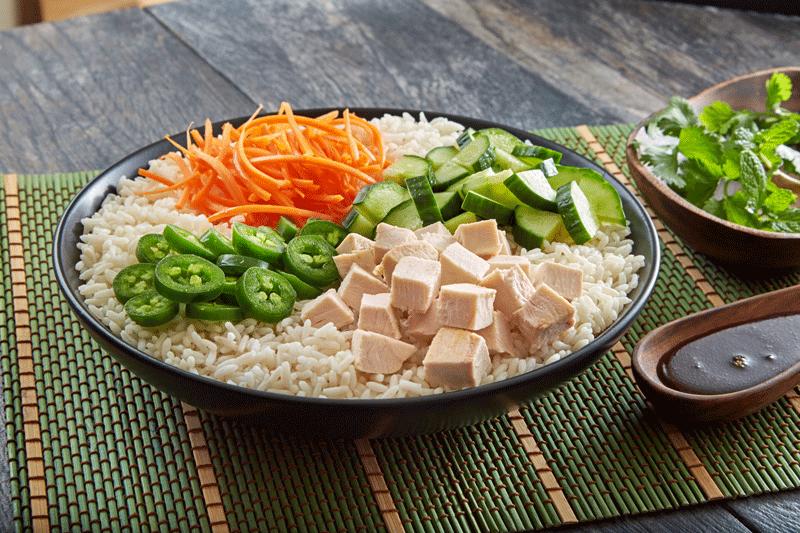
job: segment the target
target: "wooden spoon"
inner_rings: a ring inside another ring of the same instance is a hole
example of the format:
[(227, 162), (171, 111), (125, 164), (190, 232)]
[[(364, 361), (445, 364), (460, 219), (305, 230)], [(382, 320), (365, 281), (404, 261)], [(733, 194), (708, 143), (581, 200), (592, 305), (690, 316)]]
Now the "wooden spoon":
[(729, 304), (699, 312), (671, 322), (655, 329), (639, 340), (632, 354), (632, 365), (634, 376), (639, 387), (661, 417), (679, 425), (699, 425), (723, 421), (730, 421), (755, 412), (780, 398), (800, 382), (800, 361), (785, 371), (759, 384), (743, 390), (722, 394), (691, 394), (671, 388), (660, 376), (659, 366), (675, 349), (697, 339), (726, 328), (785, 315), (800, 313), (800, 285), (752, 297)]

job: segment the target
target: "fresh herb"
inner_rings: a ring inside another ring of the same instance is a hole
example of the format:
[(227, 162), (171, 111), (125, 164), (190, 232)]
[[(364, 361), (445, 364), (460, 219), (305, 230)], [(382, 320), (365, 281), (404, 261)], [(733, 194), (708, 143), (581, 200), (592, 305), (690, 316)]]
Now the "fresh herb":
[(769, 231), (800, 232), (800, 209), (793, 207), (798, 195), (774, 184), (771, 178), (777, 170), (796, 175), (800, 172), (800, 114), (781, 107), (792, 95), (792, 82), (785, 73), (775, 73), (767, 82), (766, 112), (734, 111), (726, 102), (716, 102), (704, 109), (698, 116), (688, 101), (680, 97), (671, 97), (669, 106), (646, 124), (643, 137), (635, 143), (641, 161), (650, 167), (653, 173), (691, 203), (719, 217), (741, 225)]

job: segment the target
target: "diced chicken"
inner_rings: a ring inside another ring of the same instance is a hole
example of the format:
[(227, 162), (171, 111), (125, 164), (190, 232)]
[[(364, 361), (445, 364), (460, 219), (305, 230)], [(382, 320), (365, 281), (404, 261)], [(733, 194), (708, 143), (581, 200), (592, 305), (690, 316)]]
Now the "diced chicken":
[(374, 243), (374, 255), (375, 263), (378, 264), (382, 261), (384, 255), (390, 250), (396, 246), (412, 241), (417, 240), (417, 238), (413, 231), (408, 229), (394, 226), (384, 223), (379, 223), (376, 229), (376, 237)]
[(434, 387), (446, 387), (452, 389), (459, 389), (478, 385), (487, 371), (491, 363), (487, 346), (483, 337), (472, 332), (456, 328), (442, 327), (433, 339), (423, 361), (425, 372), (425, 379)]
[(488, 259), (487, 261), (490, 267), (487, 275), (496, 269), (509, 269), (515, 266), (519, 266), (523, 271), (527, 277), (531, 278), (531, 265), (530, 260), (524, 257), (515, 255), (501, 254)]
[(350, 269), (347, 275), (343, 280), (338, 290), (339, 294), (346, 304), (355, 310), (360, 309), (362, 296), (365, 294), (377, 294), (389, 292), (389, 290), (385, 283), (366, 271), (355, 263)]
[(564, 298), (570, 301), (580, 296), (582, 292), (583, 275), (583, 271), (577, 268), (572, 267), (553, 262), (545, 262), (538, 266), (533, 277), (533, 285), (537, 288), (543, 284), (547, 285)]
[(421, 241), (428, 243), (436, 249), (440, 253), (444, 251), (447, 247), (456, 242), (455, 237), (448, 232), (447, 234), (433, 233), (425, 233), (420, 236)]
[(414, 233), (420, 240), (424, 234), (430, 233), (442, 235), (452, 235), (443, 223), (439, 221), (428, 225), (418, 229)]
[(438, 319), (438, 299), (434, 299), (427, 311), (423, 313), (414, 312), (410, 312), (404, 323), (405, 334), (414, 340), (428, 342), (432, 339), (442, 326)]
[(336, 249), (338, 254), (346, 254), (364, 250), (372, 250), (374, 247), (374, 241), (357, 233), (349, 233)]
[(362, 268), (368, 272), (372, 272), (375, 267), (373, 248), (363, 249), (337, 255), (333, 258), (342, 279), (347, 276), (352, 265), (357, 264)]
[(461, 283), (471, 283), (476, 284), (481, 281), (489, 269), (488, 262), (464, 247), (460, 243), (456, 242), (447, 247), (441, 254), (439, 258), (442, 266), (442, 285)]
[(388, 286), (391, 286), (392, 275), (397, 264), (401, 258), (410, 256), (437, 261), (440, 253), (431, 245), (423, 241), (416, 240), (396, 246), (384, 255), (380, 265), (373, 270), (373, 274), (383, 277)]
[(517, 350), (515, 348), (512, 335), (510, 322), (506, 315), (499, 311), (494, 311), (493, 322), (485, 328), (476, 331), (476, 333), (485, 339), (490, 355), (505, 353), (511, 355), (516, 355)]
[(391, 301), (394, 307), (403, 311), (426, 312), (439, 291), (441, 276), (441, 266), (438, 261), (411, 256), (407, 256), (400, 259), (395, 268), (392, 276)]
[(500, 252), (502, 245), (498, 231), (496, 220), (491, 219), (459, 225), (455, 231), (454, 236), (458, 242), (468, 250), (485, 259), (496, 255)]
[(364, 294), (362, 298), (359, 313), (358, 328), (362, 330), (378, 333), (399, 340), (402, 336), (399, 323), (395, 311), (391, 305), (390, 293), (381, 293), (379, 294)]
[(472, 330), (478, 330), (489, 326), (493, 319), (493, 307), (496, 291), (493, 289), (466, 283), (443, 285), (439, 291), (438, 310), (438, 319), (442, 326), (447, 326)]
[(336, 291), (335, 289), (330, 289), (321, 295), (305, 304), (301, 311), (301, 321), (310, 320), (313, 327), (320, 327), (328, 323), (332, 323), (337, 328), (341, 328), (354, 322), (354, 315), (352, 311)]
[(553, 341), (574, 324), (575, 314), (575, 308), (566, 300), (548, 286), (543, 284), (536, 291), (526, 304), (511, 315), (511, 320), (530, 344), (530, 350), (535, 350)]
[(351, 348), (355, 358), (354, 365), (357, 370), (362, 372), (387, 374), (399, 371), (405, 361), (409, 359), (416, 351), (416, 346), (380, 334), (359, 329), (353, 333)]
[(512, 269), (496, 269), (489, 274), (481, 281), (480, 286), (490, 288), (496, 290), (496, 295), (494, 301), (494, 308), (508, 315), (510, 315), (521, 307), (531, 298), (535, 291), (533, 284), (518, 265), (514, 265)]
[(511, 251), (508, 239), (505, 231), (498, 229), (498, 238), (501, 243), (501, 248), (497, 255), (511, 255)]

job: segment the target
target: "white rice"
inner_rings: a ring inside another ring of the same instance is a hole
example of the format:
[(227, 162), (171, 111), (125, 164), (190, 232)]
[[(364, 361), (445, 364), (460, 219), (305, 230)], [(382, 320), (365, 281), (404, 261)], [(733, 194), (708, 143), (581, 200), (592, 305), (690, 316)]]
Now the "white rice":
[[(443, 388), (434, 388), (425, 382), (422, 364), (406, 363), (399, 373), (391, 375), (369, 375), (356, 371), (350, 345), (352, 330), (341, 331), (329, 324), (317, 329), (299, 321), (299, 313), (304, 302), (296, 302), (294, 314), (274, 326), (247, 319), (240, 323), (208, 323), (180, 317), (160, 328), (142, 328), (130, 320), (113, 294), (112, 281), (120, 269), (135, 262), (135, 250), (138, 238), (145, 234), (163, 231), (166, 224), (175, 224), (199, 235), (212, 226), (206, 217), (175, 209), (176, 197), (168, 194), (139, 196), (136, 191), (151, 190), (159, 185), (139, 177), (120, 181), (117, 195), (110, 195), (93, 217), (84, 220), (80, 262), (76, 266), (84, 283), (80, 291), (91, 311), (116, 335), (142, 351), (187, 371), (244, 387), (293, 395), (335, 398), (388, 398), (418, 396), (443, 392)], [(637, 272), (644, 264), (644, 257), (633, 255), (627, 228), (603, 228), (591, 242), (581, 246), (545, 243), (542, 249), (521, 252), (535, 264), (546, 261), (554, 261), (581, 268), (584, 272), (584, 292), (574, 303), (577, 311), (576, 324), (550, 347), (523, 357), (495, 356), (483, 384), (505, 379), (559, 359), (586, 345), (612, 323), (630, 300), (627, 295), (639, 284)], [(462, 127), (439, 117), (429, 122), (423, 116), (418, 123), (408, 114), (401, 117), (384, 117), (374, 121), (384, 134), (391, 159), (404, 152), (424, 155), (433, 147), (454, 142)], [(165, 176), (175, 175), (177, 167), (169, 161), (151, 161), (151, 170)], [(217, 225), (217, 229), (230, 236), (229, 225)]]

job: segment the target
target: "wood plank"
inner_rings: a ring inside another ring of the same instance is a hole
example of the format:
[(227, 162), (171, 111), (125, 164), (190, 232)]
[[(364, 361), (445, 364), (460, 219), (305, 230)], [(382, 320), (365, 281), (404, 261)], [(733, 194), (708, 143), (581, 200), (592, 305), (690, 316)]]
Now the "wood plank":
[(748, 526), (749, 530), (755, 533), (795, 533), (798, 529), (798, 516), (800, 516), (800, 490), (789, 491), (771, 494), (766, 494), (745, 499), (728, 501), (723, 504), (731, 513)]
[(0, 129), (14, 134), (0, 136), (0, 173), (43, 173), (102, 169), (141, 147), (186, 129), (190, 122), (201, 123), (207, 117), (217, 120), (251, 113), (257, 106), (142, 9), (130, 9), (95, 16), (18, 28), (0, 33)]

